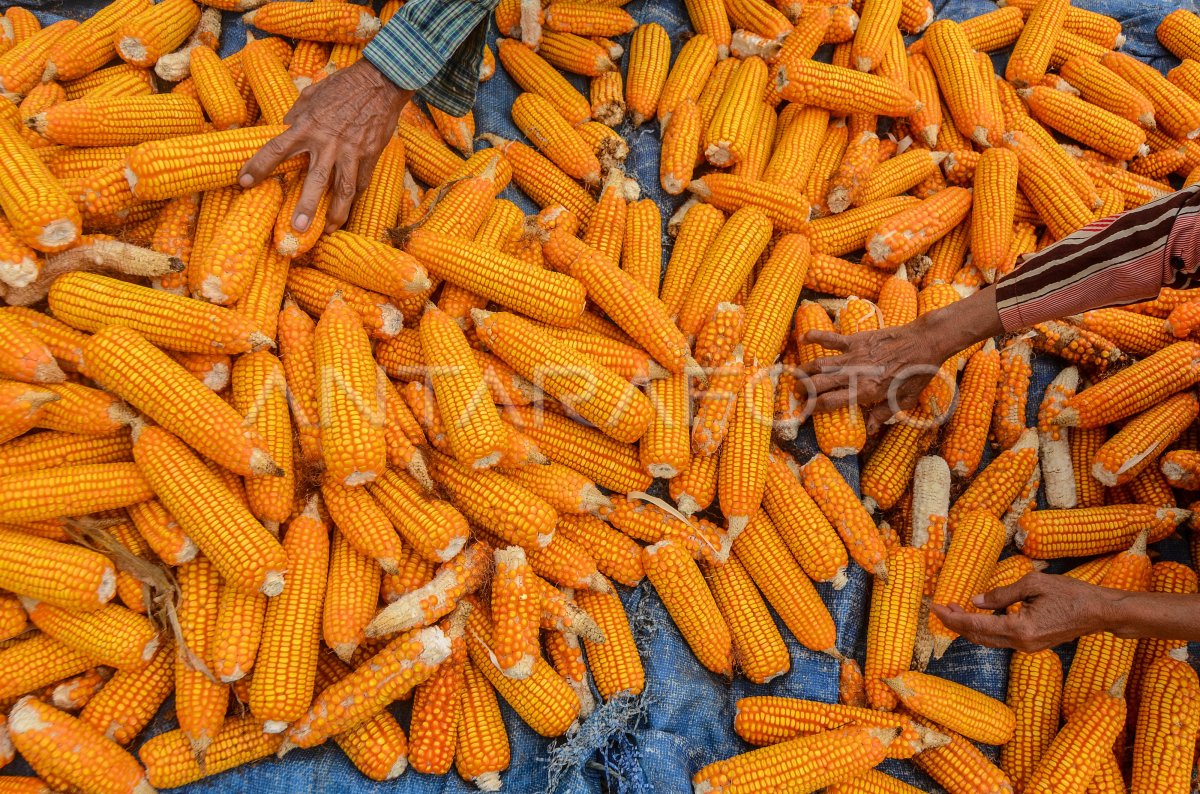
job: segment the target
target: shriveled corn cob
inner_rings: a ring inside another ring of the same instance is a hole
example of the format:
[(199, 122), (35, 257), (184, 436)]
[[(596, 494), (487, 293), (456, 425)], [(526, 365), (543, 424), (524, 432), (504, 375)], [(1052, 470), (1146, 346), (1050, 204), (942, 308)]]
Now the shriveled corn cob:
[(903, 210), (877, 226), (869, 233), (866, 242), (869, 258), (867, 263), (882, 269), (892, 270), (911, 257), (922, 252), (961, 223), (971, 208), (972, 196), (965, 188), (949, 187), (937, 193), (919, 204)]

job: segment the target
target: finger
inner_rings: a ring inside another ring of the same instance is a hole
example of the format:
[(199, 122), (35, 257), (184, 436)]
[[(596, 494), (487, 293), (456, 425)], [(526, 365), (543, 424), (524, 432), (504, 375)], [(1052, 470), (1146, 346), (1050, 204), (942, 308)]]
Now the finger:
[(238, 184), (243, 188), (253, 187), (271, 175), (277, 166), (294, 154), (297, 148), (302, 142), (302, 132), (298, 127), (293, 127), (270, 140), (243, 165), (238, 176)]
[(808, 362), (801, 363), (798, 368), (804, 373), (810, 375), (815, 375), (825, 372), (839, 371), (845, 367), (847, 363), (847, 356), (841, 355), (836, 356), (826, 356), (818, 358)]
[(816, 399), (813, 406), (813, 413), (823, 413), (833, 411), (847, 406), (852, 404), (852, 396), (848, 389), (821, 393)]
[(835, 372), (816, 374), (807, 379), (807, 390), (812, 394), (822, 394), (827, 392), (845, 390), (849, 384), (849, 376), (845, 372)]
[(801, 344), (817, 344), (827, 348), (842, 352), (846, 352), (849, 347), (848, 337), (844, 335), (832, 332), (819, 330), (810, 330), (804, 335)]
[(868, 431), (868, 435), (874, 435), (880, 431), (893, 414), (889, 405), (885, 402), (874, 405), (867, 413), (865, 419)]
[(1024, 601), (1033, 594), (1035, 581), (1030, 578), (1036, 574), (1027, 574), (1015, 583), (972, 597), (972, 604), (979, 608), (989, 610), (997, 610), (1004, 609), (1013, 604)]
[(311, 153), (310, 158), (310, 163), (292, 219), (292, 226), (295, 231), (302, 233), (308, 230), (322, 196), (329, 187), (332, 172), (327, 164), (328, 158), (323, 158), (317, 153)]
[(934, 604), (931, 609), (940, 621), (949, 629), (970, 639), (974, 642), (977, 637), (988, 635), (1001, 640), (1010, 641), (1012, 632), (1010, 616), (970, 613), (954, 605), (947, 606)]
[(331, 197), (326, 217), (326, 233), (331, 232), (341, 227), (345, 222), (349, 214), (351, 206), (359, 191), (358, 177), (359, 173), (358, 163), (343, 159), (339, 164), (336, 170), (331, 191)]

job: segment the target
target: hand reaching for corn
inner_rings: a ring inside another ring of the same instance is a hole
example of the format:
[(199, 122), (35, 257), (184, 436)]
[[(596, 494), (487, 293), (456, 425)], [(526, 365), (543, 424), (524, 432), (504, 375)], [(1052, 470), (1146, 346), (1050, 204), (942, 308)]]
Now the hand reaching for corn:
[(903, 325), (848, 335), (816, 330), (807, 333), (801, 343), (822, 345), (828, 354), (803, 364), (802, 369), (811, 379), (812, 409), (816, 412), (827, 412), (855, 403), (863, 405), (868, 433), (873, 434), (894, 414), (916, 407), (923, 392), (940, 368), (951, 356), (1001, 332), (993, 288), (982, 290), (967, 298), (919, 316), (915, 321)]
[(296, 155), (308, 154), (309, 165), (303, 188), (292, 219), (292, 226), (298, 232), (305, 232), (318, 216), (318, 206), (327, 190), (331, 193), (324, 224), (326, 233), (339, 229), (347, 218), (354, 200), (367, 185), (380, 154), (390, 138), (402, 108), (411, 98), (414, 92), (399, 88), (368, 61), (361, 60), (306, 88), (283, 118), (289, 129), (266, 144), (244, 165), (239, 175), (239, 183), (244, 189), (255, 185), (268, 177), (280, 163)]

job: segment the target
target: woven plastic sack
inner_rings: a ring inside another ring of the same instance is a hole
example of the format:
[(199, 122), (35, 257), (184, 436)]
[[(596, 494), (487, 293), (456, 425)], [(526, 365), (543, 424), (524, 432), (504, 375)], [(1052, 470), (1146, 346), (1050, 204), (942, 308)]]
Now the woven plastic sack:
[[(536, 735), (501, 701), (512, 749), (512, 766), (502, 777), (505, 790), (515, 792), (651, 794), (692, 794), (691, 776), (707, 763), (751, 749), (732, 731), (736, 700), (751, 695), (778, 695), (836, 702), (838, 685), (838, 664), (830, 657), (803, 649), (779, 623), (792, 655), (790, 673), (760, 687), (739, 676), (731, 684), (704, 669), (693, 656), (649, 583), (634, 589), (620, 588), (646, 668), (647, 689), (641, 697), (602, 704), (573, 735), (551, 742)], [(361, 776), (331, 742), (314, 750), (294, 751), (283, 761), (264, 761), (234, 770), (177, 790), (197, 794), (303, 794), (340, 791), (434, 794), (474, 791), (454, 773), (439, 777), (407, 772), (394, 782), (374, 783)], [(1118, 18), (1128, 39), (1123, 50), (1165, 71), (1178, 63), (1155, 39), (1156, 24), (1168, 13), (1181, 6), (1195, 11), (1192, 0), (1076, 0), (1075, 5)], [(1004, 699), (1009, 652), (975, 646), (959, 640), (927, 671), (956, 681)], [(870, 592), (869, 576), (852, 564), (848, 584), (839, 592), (824, 584), (817, 586), (838, 627), (838, 650), (862, 660)], [(660, 139), (656, 123), (633, 129), (627, 124), (619, 130), (631, 144), (625, 170), (638, 179), (643, 195), (657, 202), (666, 220), (684, 200), (663, 194), (658, 178)], [(509, 138), (521, 138), (508, 113), (519, 90), (499, 65), (493, 78), (480, 86), (475, 111), (477, 129)], [(656, 22), (668, 30), (674, 53), (691, 32), (682, 0), (633, 0), (623, 7), (640, 23)], [(45, 22), (65, 16), (84, 19), (106, 4), (95, 0), (65, 4), (51, 0), (18, 3), (38, 12)], [(1027, 425), (1033, 426), (1042, 393), (1062, 365), (1040, 356), (1034, 360)], [(939, 18), (966, 19), (996, 8), (986, 0), (935, 1)], [(910, 762), (888, 761), (880, 768), (930, 793), (943, 791)], [(239, 16), (226, 13), (222, 41), (222, 54), (241, 48), (245, 35)], [(787, 450), (802, 463), (818, 450), (809, 425)], [(1187, 545), (1176, 539), (1157, 544), (1151, 551), (1163, 558), (1187, 561)], [(175, 728), (170, 700), (144, 735), (148, 737)], [(855, 460), (842, 460), (837, 466), (857, 490), (858, 474)], [(513, 187), (503, 195), (530, 213), (537, 207)], [(0, 774), (31, 774), (20, 760)], [(392, 707), (404, 726), (408, 724), (408, 705)], [(671, 239), (663, 232), (664, 264), (669, 256)], [(1073, 561), (1057, 561), (1050, 571), (1067, 570)], [(571, 76), (576, 86), (587, 95), (586, 80)], [(1007, 53), (995, 55), (998, 71), (1003, 69)], [(984, 746), (983, 751), (995, 760), (997, 752)], [(828, 61), (828, 47), (817, 56)], [(495, 29), (488, 38), (494, 49)]]

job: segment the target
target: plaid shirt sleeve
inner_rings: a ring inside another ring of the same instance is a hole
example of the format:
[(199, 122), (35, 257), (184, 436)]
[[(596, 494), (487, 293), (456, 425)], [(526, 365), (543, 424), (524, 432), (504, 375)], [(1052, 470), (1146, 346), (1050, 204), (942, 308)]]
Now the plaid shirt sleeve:
[(364, 51), (364, 57), (399, 87), (419, 92), (426, 102), (453, 116), (463, 116), (473, 107), (489, 21), (488, 16), (499, 0), (409, 0), (378, 33)]

